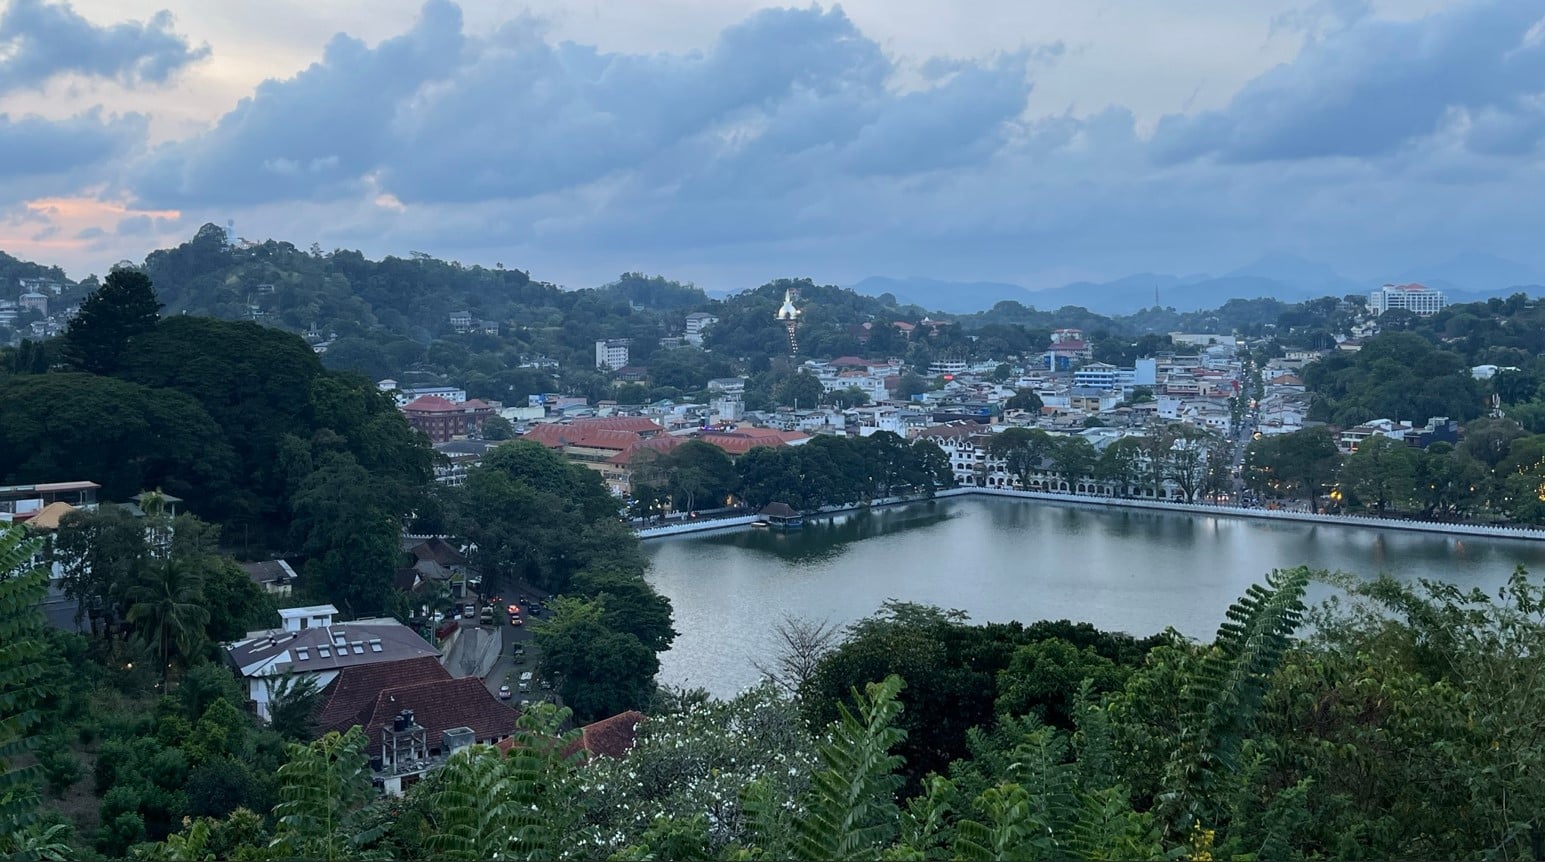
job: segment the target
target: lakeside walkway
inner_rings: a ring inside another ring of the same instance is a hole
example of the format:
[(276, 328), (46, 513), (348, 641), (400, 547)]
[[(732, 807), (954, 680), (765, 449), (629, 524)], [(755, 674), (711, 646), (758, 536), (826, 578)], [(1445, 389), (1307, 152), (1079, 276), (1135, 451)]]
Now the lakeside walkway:
[[(1214, 505), (1129, 499), (1088, 495), (1037, 492), (1008, 489), (966, 487), (939, 491), (931, 498), (916, 496), (886, 498), (869, 503), (825, 508), (805, 517), (815, 518), (870, 508), (967, 496), (982, 496), (1033, 500), (1059, 505), (1146, 510), (1275, 521), (1297, 522), (1333, 526), (1398, 530), (1474, 537), (1545, 541), (1545, 529), (1530, 527), (1509, 527), (1347, 515), (1335, 515)], [(694, 520), (635, 530), (641, 540), (701, 532), (747, 528), (759, 518), (753, 514), (721, 518)]]

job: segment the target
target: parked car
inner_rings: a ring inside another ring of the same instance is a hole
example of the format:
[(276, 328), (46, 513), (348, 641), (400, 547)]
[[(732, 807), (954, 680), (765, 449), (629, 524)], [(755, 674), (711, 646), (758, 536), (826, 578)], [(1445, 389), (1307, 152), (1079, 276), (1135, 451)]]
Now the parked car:
[(523, 621), (522, 617), (518, 615), (515, 615), (510, 617), (510, 624), (513, 626), (523, 626)]
[(475, 606), (471, 604), (468, 604), (464, 606), (462, 617), (468, 619), (474, 618), (476, 614), (476, 610)]
[(501, 685), (499, 691), (499, 698), (503, 700), (509, 700), (512, 696), (512, 692), (509, 686), (507, 685)]

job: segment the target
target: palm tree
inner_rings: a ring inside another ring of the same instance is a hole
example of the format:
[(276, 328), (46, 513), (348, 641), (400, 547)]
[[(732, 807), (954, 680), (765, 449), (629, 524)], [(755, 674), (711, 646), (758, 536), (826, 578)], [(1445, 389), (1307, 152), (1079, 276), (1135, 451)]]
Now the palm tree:
[(209, 619), (209, 612), (202, 604), (202, 574), (185, 561), (170, 559), (151, 569), (144, 578), (129, 589), (127, 596), (130, 605), (127, 616), (141, 642), (159, 651), (163, 674), (163, 686), (168, 676), (171, 648), (174, 644), (184, 658), (191, 656), (202, 637)]

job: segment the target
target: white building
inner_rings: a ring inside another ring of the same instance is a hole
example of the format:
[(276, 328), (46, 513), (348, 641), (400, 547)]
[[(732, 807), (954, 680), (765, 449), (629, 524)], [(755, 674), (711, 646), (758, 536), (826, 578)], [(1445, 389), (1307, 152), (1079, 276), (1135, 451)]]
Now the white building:
[[(404, 389), (398, 389), (395, 399), (399, 407), (404, 406), (423, 396), (433, 396), (442, 398), (455, 404), (465, 403), (468, 399), (466, 391), (462, 388), (450, 386), (432, 386), (430, 387), (416, 387)], [(381, 384), (388, 381), (381, 381), (377, 385), (379, 389)]]
[(45, 294), (34, 291), (30, 291), (20, 295), (18, 302), (19, 307), (23, 309), (30, 309), (46, 315), (48, 307), (48, 298)]
[(1423, 316), (1431, 315), (1444, 308), (1448, 304), (1445, 295), (1440, 291), (1415, 283), (1403, 285), (1386, 284), (1370, 294), (1369, 308), (1377, 315), (1393, 309), (1404, 309)]
[(629, 364), (629, 341), (625, 339), (604, 339), (595, 341), (595, 364), (598, 369), (613, 370), (625, 367)]
[(334, 623), (338, 610), (331, 605), (280, 609), (282, 628), (248, 633), (244, 639), (225, 645), (227, 656), (243, 678), (258, 716), (267, 720), (274, 690), (281, 680), (299, 675), (315, 676), (319, 688), (327, 685), (346, 667), (392, 662), (425, 656), (440, 657), (440, 652), (408, 627), (393, 619), (369, 619)]
[(717, 316), (704, 312), (694, 312), (686, 315), (684, 339), (687, 343), (696, 346), (701, 346), (705, 329), (718, 321)]

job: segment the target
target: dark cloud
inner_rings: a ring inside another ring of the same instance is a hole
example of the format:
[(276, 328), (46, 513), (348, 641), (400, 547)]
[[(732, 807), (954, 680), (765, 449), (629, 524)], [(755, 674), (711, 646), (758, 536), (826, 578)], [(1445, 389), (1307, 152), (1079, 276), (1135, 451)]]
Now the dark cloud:
[[(1026, 116), (1034, 70), (1065, 52), (1058, 44), (979, 59), (915, 59), (904, 67), (836, 8), (766, 9), (727, 29), (699, 52), (640, 55), (551, 41), (537, 24), (520, 19), (483, 35), (465, 35), (458, 7), (431, 1), (410, 31), (372, 47), (339, 34), (316, 64), (287, 80), (266, 82), (203, 135), (161, 147), (136, 163), (123, 182), (136, 206), (184, 210), (191, 224), (232, 214), (251, 231), (384, 253), (415, 247), (478, 262), (506, 261), (578, 286), (631, 269), (655, 269), (725, 287), (792, 272), (839, 280), (881, 272), (1013, 280), (1074, 266), (1111, 276), (1140, 270), (1223, 271), (1273, 250), (1344, 262), (1445, 255), (1471, 247), (1513, 257), (1536, 258), (1540, 219), (1532, 202), (1545, 193), (1537, 159), (1545, 132), (1545, 5), (1479, 1), (1411, 22), (1379, 19), (1362, 0), (1331, 0), (1272, 24), (1306, 40), (1299, 57), (1252, 80), (1221, 110), (1165, 117), (1150, 134), (1121, 105), (1084, 115)], [(383, 193), (407, 205), (375, 205)]]
[[(392, 146), (391, 127), (399, 112), (408, 110), (407, 101), (425, 84), (445, 77), (462, 53), (461, 14), (455, 5), (437, 0), (426, 4), (414, 30), (372, 48), (342, 33), (330, 40), (320, 61), (287, 81), (266, 81), (204, 136), (162, 147), (136, 173), (131, 184), (142, 200), (173, 205), (192, 203), (248, 204), (266, 201), (337, 197), (361, 192), (364, 175), (378, 169)], [(496, 101), (482, 109), (499, 110)]]
[(0, 190), (0, 195), (8, 198), (23, 185), (30, 186), (55, 179), (62, 175), (78, 176), (87, 172), (105, 172), (112, 162), (140, 145), (145, 137), (147, 125), (144, 116), (133, 114), (104, 118), (98, 109), (63, 120), (47, 120), (34, 116), (13, 117), (0, 113)]
[(1390, 155), (1417, 139), (1436, 133), (1457, 112), (1516, 112), (1522, 100), (1545, 91), (1545, 45), (1534, 28), (1545, 14), (1541, 4), (1514, 0), (1486, 0), (1404, 22), (1369, 17), (1361, 4), (1351, 4), (1336, 26), (1323, 33), (1311, 33), (1301, 55), (1249, 82), (1224, 109), (1193, 115), (1170, 115), (1161, 120), (1154, 141), (1155, 158), (1168, 163), (1210, 156), (1224, 162), (1251, 162), (1333, 157), (1371, 158)]
[(78, 240), (95, 240), (108, 236), (107, 232), (102, 227), (93, 226), (80, 230), (75, 237)]
[(165, 83), (176, 71), (210, 54), (208, 45), (193, 47), (186, 38), (174, 32), (171, 13), (161, 10), (147, 22), (125, 22), (103, 27), (96, 26), (74, 11), (68, 2), (51, 3), (46, 0), (11, 0), (0, 18), (0, 93), (17, 89), (39, 87), (57, 75), (76, 74), (115, 80), (127, 86)]
[[(267, 82), (203, 137), (165, 147), (144, 167), (132, 185), (146, 204), (175, 205), (348, 197), (377, 187), (410, 204), (528, 198), (600, 183), (715, 196), (737, 188), (814, 182), (840, 172), (905, 176), (977, 162), (1002, 146), (1030, 91), (1026, 67), (1034, 52), (931, 68), (934, 78), (910, 93), (894, 90), (897, 69), (878, 44), (862, 34), (839, 9), (767, 9), (726, 30), (702, 53), (648, 55), (609, 53), (569, 43), (551, 44), (532, 21), (511, 21), (487, 37), (464, 38), (457, 6), (432, 1), (411, 31), (372, 49), (342, 35), (334, 39), (322, 61), (289, 80)], [(1056, 56), (1055, 46), (1034, 56)]]

